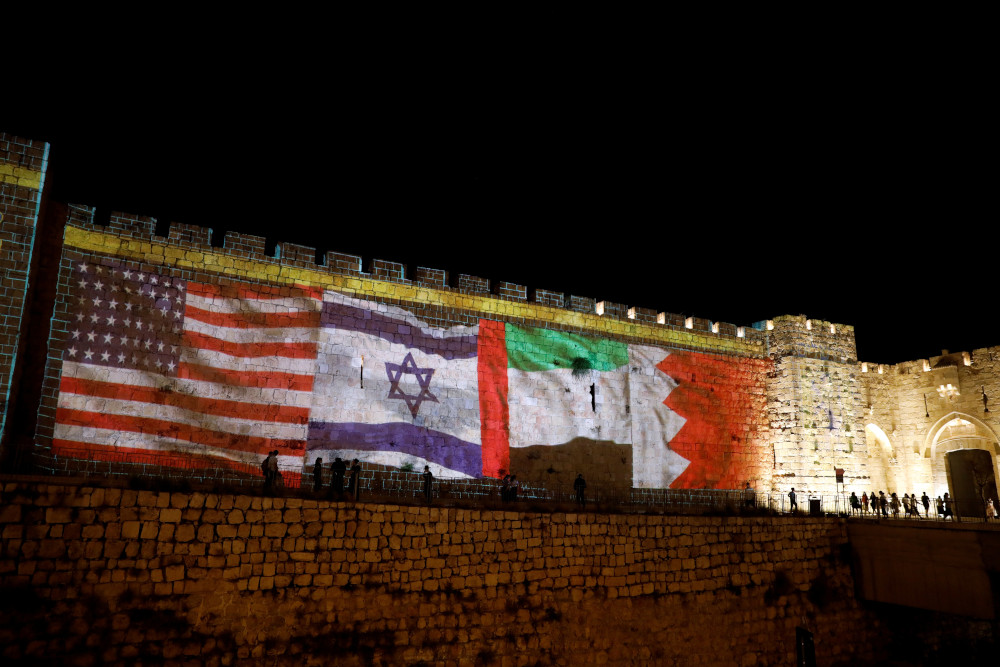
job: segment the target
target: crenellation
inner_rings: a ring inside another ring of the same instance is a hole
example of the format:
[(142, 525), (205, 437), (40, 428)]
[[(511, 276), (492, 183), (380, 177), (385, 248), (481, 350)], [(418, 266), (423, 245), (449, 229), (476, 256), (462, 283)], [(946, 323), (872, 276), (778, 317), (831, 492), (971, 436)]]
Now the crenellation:
[(593, 298), (570, 295), (568, 301), (567, 308), (573, 311), (585, 313), (594, 313), (596, 309), (597, 300)]
[[(193, 248), (211, 248), (212, 229), (173, 222), (166, 238), (155, 236), (156, 222), (154, 218), (114, 212), (106, 230), (126, 238), (151, 240)], [(529, 302), (529, 287), (503, 281), (492, 283), (487, 279), (466, 274), (459, 274), (456, 287), (448, 287), (448, 273), (442, 270), (419, 267), (416, 272), (418, 284), (473, 294), (493, 294), (507, 300)], [(352, 275), (364, 274), (361, 257), (330, 251), (325, 254), (325, 263), (316, 265), (314, 248), (282, 241), (274, 247), (280, 263), (304, 267), (324, 268), (333, 273)], [(266, 252), (266, 238), (227, 230), (222, 246), (211, 250), (234, 256), (252, 259), (276, 259)], [(623, 320), (635, 319), (645, 323), (663, 323), (672, 326), (684, 326), (685, 317), (673, 314), (665, 314), (665, 318), (660, 318), (661, 314), (645, 308), (629, 308), (623, 304), (604, 302), (606, 306), (605, 317)], [(598, 306), (597, 299), (575, 296), (567, 297), (562, 293), (538, 288), (534, 290), (534, 303), (586, 313), (595, 313)], [(405, 264), (376, 259), (371, 262), (370, 274), (373, 278), (395, 282), (407, 282)], [(96, 230), (106, 229), (92, 222), (93, 210), (86, 207), (72, 207), (68, 222)], [(698, 322), (697, 331), (711, 331), (711, 323)], [(735, 336), (735, 325), (725, 327), (728, 335)], [(634, 311), (642, 313), (640, 317), (630, 318), (629, 313)]]
[(540, 288), (535, 288), (534, 302), (541, 305), (558, 308), (566, 308), (566, 302), (565, 293), (557, 292)]
[(392, 282), (402, 282), (406, 281), (406, 265), (401, 263), (378, 259), (372, 259), (370, 273), (373, 278)]
[(317, 267), (316, 258), (316, 248), (288, 242), (279, 242), (276, 253), (283, 264), (308, 267)]
[(448, 288), (448, 271), (418, 266), (416, 270), (415, 281), (420, 284), (441, 289)]
[(493, 284), (493, 294), (503, 299), (524, 302), (528, 302), (528, 290), (526, 286), (504, 281), (500, 281)]
[(262, 258), (266, 256), (265, 252), (266, 244), (266, 238), (259, 236), (230, 231), (226, 231), (224, 238), (223, 250), (238, 256)]
[(171, 222), (169, 227), (167, 239), (168, 243), (176, 244), (188, 247), (200, 247), (207, 248), (211, 246), (212, 228), (204, 227), (182, 223)]
[(604, 300), (606, 301), (597, 301), (595, 305), (595, 311), (600, 316), (622, 320), (629, 319), (628, 314), (629, 309), (627, 305)]
[(853, 327), (808, 318), (804, 315), (793, 316), (785, 315), (769, 321), (773, 326), (771, 337), (772, 342), (771, 347), (775, 357), (790, 355), (825, 359), (851, 363), (855, 362), (857, 357), (855, 340)]
[(466, 274), (459, 274), (458, 279), (457, 290), (461, 292), (486, 294), (490, 294), (490, 282), (488, 279)]
[(707, 319), (693, 316), (684, 318), (684, 327), (689, 330), (708, 332), (712, 332), (713, 322)]
[(712, 331), (715, 333), (726, 336), (737, 336), (737, 326), (729, 323), (721, 322), (712, 322)]
[(94, 217), (96, 209), (92, 207), (80, 205), (72, 204), (67, 206), (66, 213), (66, 223), (92, 231), (102, 231), (107, 228), (96, 224)]
[(651, 324), (655, 324), (659, 322), (659, 312), (654, 309), (641, 307), (631, 307), (628, 312), (629, 313), (628, 318), (640, 322)]
[(684, 328), (686, 319), (684, 315), (673, 313), (660, 312), (657, 316), (657, 322), (664, 325), (679, 329)]
[[(151, 217), (139, 216), (118, 212), (112, 212), (109, 217), (108, 224), (106, 230), (124, 237), (136, 239), (150, 240), (154, 239), (157, 220)], [(93, 220), (93, 210), (91, 210), (91, 220)]]

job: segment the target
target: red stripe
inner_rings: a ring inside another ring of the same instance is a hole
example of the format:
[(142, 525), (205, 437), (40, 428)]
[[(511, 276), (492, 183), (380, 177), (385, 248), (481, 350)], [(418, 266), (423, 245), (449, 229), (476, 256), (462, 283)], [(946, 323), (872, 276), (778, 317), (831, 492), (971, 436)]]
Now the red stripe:
[(312, 342), (293, 342), (281, 343), (265, 342), (239, 343), (224, 340), (193, 331), (184, 331), (185, 341), (189, 346), (222, 353), (237, 357), (277, 357), (307, 359), (315, 359), (317, 352), (317, 344)]
[[(156, 465), (186, 469), (213, 469), (222, 468), (246, 473), (251, 476), (261, 477), (260, 465), (250, 465), (217, 457), (171, 452), (163, 450), (107, 446), (93, 443), (60, 439), (53, 439), (51, 448), (53, 453), (63, 456), (85, 460), (95, 460), (115, 463)], [(282, 470), (282, 477), (286, 486), (298, 488), (301, 481), (301, 473)]]
[(505, 337), (504, 323), (481, 319), (479, 323), (478, 348), (478, 374), (482, 447), (483, 476), (498, 478), (509, 472), (510, 463), (509, 446), (509, 420), (507, 368), (508, 364)]
[(252, 328), (317, 328), (320, 323), (320, 311), (300, 311), (268, 313), (249, 311), (241, 311), (233, 313), (212, 312), (186, 303), (184, 317), (207, 323), (214, 326), (245, 329)]
[(114, 399), (164, 405), (222, 417), (243, 418), (250, 416), (256, 421), (298, 424), (307, 424), (310, 409), (277, 405), (262, 405), (251, 403), (227, 400), (206, 398), (175, 392), (166, 392), (158, 388), (119, 384), (64, 376), (61, 381), (60, 392)]
[(282, 454), (301, 456), (304, 452), (304, 440), (270, 438), (221, 432), (166, 420), (83, 411), (67, 408), (57, 408), (56, 422), (60, 424), (142, 433), (225, 449), (263, 454), (276, 449)]
[(286, 389), (300, 391), (312, 391), (313, 385), (313, 377), (308, 375), (300, 375), (275, 371), (264, 371), (258, 372), (229, 370), (181, 362), (178, 367), (178, 377), (184, 379), (191, 379), (235, 386), (265, 388)]
[(251, 286), (243, 284), (221, 285), (215, 285), (195, 283), (188, 283), (187, 289), (188, 293), (207, 298), (225, 298), (258, 300), (292, 298), (310, 298), (321, 300), (323, 296), (323, 288), (303, 285), (285, 286), (255, 285)]

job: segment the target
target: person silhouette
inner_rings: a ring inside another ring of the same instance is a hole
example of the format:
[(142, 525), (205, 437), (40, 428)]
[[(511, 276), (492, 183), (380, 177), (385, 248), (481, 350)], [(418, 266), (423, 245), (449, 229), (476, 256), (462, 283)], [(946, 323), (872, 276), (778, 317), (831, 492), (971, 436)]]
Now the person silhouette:
[(573, 485), (576, 495), (576, 501), (581, 507), (585, 507), (585, 495), (586, 483), (581, 473), (578, 473)]

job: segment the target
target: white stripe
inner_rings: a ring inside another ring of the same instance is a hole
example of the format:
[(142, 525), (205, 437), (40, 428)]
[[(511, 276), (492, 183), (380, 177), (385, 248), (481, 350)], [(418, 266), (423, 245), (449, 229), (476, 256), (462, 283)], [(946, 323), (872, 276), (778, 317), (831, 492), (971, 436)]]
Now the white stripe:
[(471, 479), (472, 476), (444, 467), (437, 463), (413, 455), (395, 451), (378, 451), (342, 449), (310, 449), (308, 455), (311, 466), (317, 457), (323, 458), (324, 464), (331, 463), (337, 455), (349, 465), (355, 457), (361, 462), (399, 468), (406, 464), (411, 464), (415, 472), (422, 472), (425, 465), (429, 466), (434, 477), (461, 478)]
[[(66, 440), (118, 447), (124, 450), (134, 449), (157, 450), (168, 453), (212, 456), (258, 467), (265, 456), (255, 453), (207, 446), (152, 434), (131, 432), (80, 426), (56, 424), (53, 438)], [(298, 456), (279, 455), (278, 460), (279, 468), (298, 472), (302, 470), (303, 457)]]
[(661, 362), (670, 354), (666, 351), (655, 347), (629, 345), (631, 431), (633, 447), (633, 486), (637, 488), (667, 488), (689, 466), (689, 461), (670, 449), (668, 444), (687, 421), (663, 403), (678, 384), (655, 366)]
[(189, 293), (185, 300), (188, 304), (209, 312), (228, 314), (239, 314), (248, 312), (257, 313), (296, 313), (306, 311), (315, 312), (321, 310), (322, 302), (317, 299), (307, 298), (289, 297), (263, 300), (222, 297), (206, 297)]
[(247, 373), (256, 372), (278, 372), (289, 373), (311, 377), (314, 371), (316, 363), (314, 359), (301, 359), (282, 357), (236, 357), (220, 352), (195, 348), (184, 347), (180, 351), (180, 358), (182, 362)]
[(235, 418), (203, 413), (178, 407), (145, 402), (103, 398), (79, 394), (74, 394), (62, 391), (58, 403), (59, 407), (111, 415), (155, 419), (178, 423), (227, 434), (295, 440), (305, 440), (308, 432), (308, 424), (295, 424), (261, 421), (255, 418), (253, 410), (255, 406), (247, 405), (247, 418)]
[(184, 325), (185, 330), (209, 336), (218, 339), (236, 343), (301, 343), (316, 342), (318, 333), (313, 329), (305, 328), (260, 328), (250, 327), (246, 328), (226, 327), (221, 327), (190, 318), (185, 318)]
[(261, 404), (278, 404), (292, 407), (309, 408), (312, 401), (312, 392), (273, 388), (239, 387), (211, 382), (167, 377), (161, 374), (122, 368), (116, 368), (84, 364), (65, 360), (62, 372), (63, 376), (110, 383), (162, 389), (216, 399)]

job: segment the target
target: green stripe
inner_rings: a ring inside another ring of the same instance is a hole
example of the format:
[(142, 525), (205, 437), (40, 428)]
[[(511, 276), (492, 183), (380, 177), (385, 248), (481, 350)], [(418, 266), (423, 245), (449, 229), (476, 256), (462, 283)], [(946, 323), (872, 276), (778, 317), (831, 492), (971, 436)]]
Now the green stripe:
[(524, 328), (506, 323), (505, 331), (508, 361), (508, 367), (524, 371), (545, 371), (562, 369), (611, 371), (628, 364), (627, 345), (615, 341), (538, 328)]

